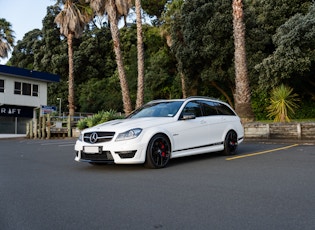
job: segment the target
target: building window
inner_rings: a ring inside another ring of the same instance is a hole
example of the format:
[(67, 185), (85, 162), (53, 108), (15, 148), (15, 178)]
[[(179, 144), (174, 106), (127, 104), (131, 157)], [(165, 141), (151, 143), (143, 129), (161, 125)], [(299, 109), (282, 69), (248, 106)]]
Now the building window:
[(0, 79), (0, 93), (4, 93), (4, 80)]
[(30, 96), (31, 94), (31, 88), (32, 90), (31, 84), (27, 83), (23, 83), (22, 86), (22, 95), (26, 95)]
[(20, 82), (15, 82), (14, 90), (14, 94), (18, 94), (21, 95), (22, 90), (21, 87), (22, 87), (22, 83)]
[(33, 96), (37, 97), (39, 94), (38, 88), (39, 89), (38, 85), (34, 84), (33, 83), (32, 96)]
[(39, 86), (37, 84), (23, 83), (19, 82), (15, 82), (14, 93), (15, 94), (22, 95), (33, 96), (37, 97), (39, 94)]

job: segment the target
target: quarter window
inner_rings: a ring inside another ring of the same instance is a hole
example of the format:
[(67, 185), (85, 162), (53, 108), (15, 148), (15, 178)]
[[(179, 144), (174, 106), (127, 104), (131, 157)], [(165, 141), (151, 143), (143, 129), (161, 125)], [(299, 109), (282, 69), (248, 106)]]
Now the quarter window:
[(216, 105), (217, 110), (220, 115), (234, 115), (235, 117), (235, 113), (227, 106), (223, 104), (219, 103), (217, 103), (217, 107)]
[(4, 80), (0, 79), (0, 94), (2, 92), (3, 94), (4, 90)]

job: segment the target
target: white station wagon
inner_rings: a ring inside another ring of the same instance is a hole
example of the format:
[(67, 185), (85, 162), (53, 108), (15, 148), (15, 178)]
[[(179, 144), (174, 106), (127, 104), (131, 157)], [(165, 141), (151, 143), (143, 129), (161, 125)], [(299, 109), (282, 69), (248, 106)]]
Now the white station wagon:
[(166, 166), (170, 159), (174, 158), (220, 151), (225, 155), (230, 155), (235, 154), (238, 146), (243, 140), (244, 136), (244, 130), (239, 118), (229, 105), (221, 101), (203, 97), (192, 97), (185, 99), (159, 100), (151, 101), (132, 113), (125, 119), (114, 120), (83, 130), (75, 145), (76, 156), (74, 160), (82, 162), (88, 162), (94, 164), (105, 163), (128, 164), (143, 164), (147, 167), (152, 168), (162, 168)]

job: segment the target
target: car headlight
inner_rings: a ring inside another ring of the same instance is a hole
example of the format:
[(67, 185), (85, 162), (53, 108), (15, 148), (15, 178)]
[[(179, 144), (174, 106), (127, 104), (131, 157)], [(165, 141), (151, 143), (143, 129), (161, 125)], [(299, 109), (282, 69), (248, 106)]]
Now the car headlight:
[(135, 128), (119, 134), (116, 139), (116, 141), (121, 141), (133, 139), (139, 136), (142, 131), (143, 130), (139, 128)]
[(78, 138), (79, 141), (82, 141), (83, 139), (83, 134), (81, 132)]

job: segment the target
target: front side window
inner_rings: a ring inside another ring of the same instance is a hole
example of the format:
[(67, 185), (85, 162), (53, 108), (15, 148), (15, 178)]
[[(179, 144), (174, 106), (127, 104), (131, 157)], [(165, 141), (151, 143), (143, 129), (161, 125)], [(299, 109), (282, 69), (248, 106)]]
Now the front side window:
[(4, 80), (0, 79), (0, 93), (3, 93), (4, 91)]

